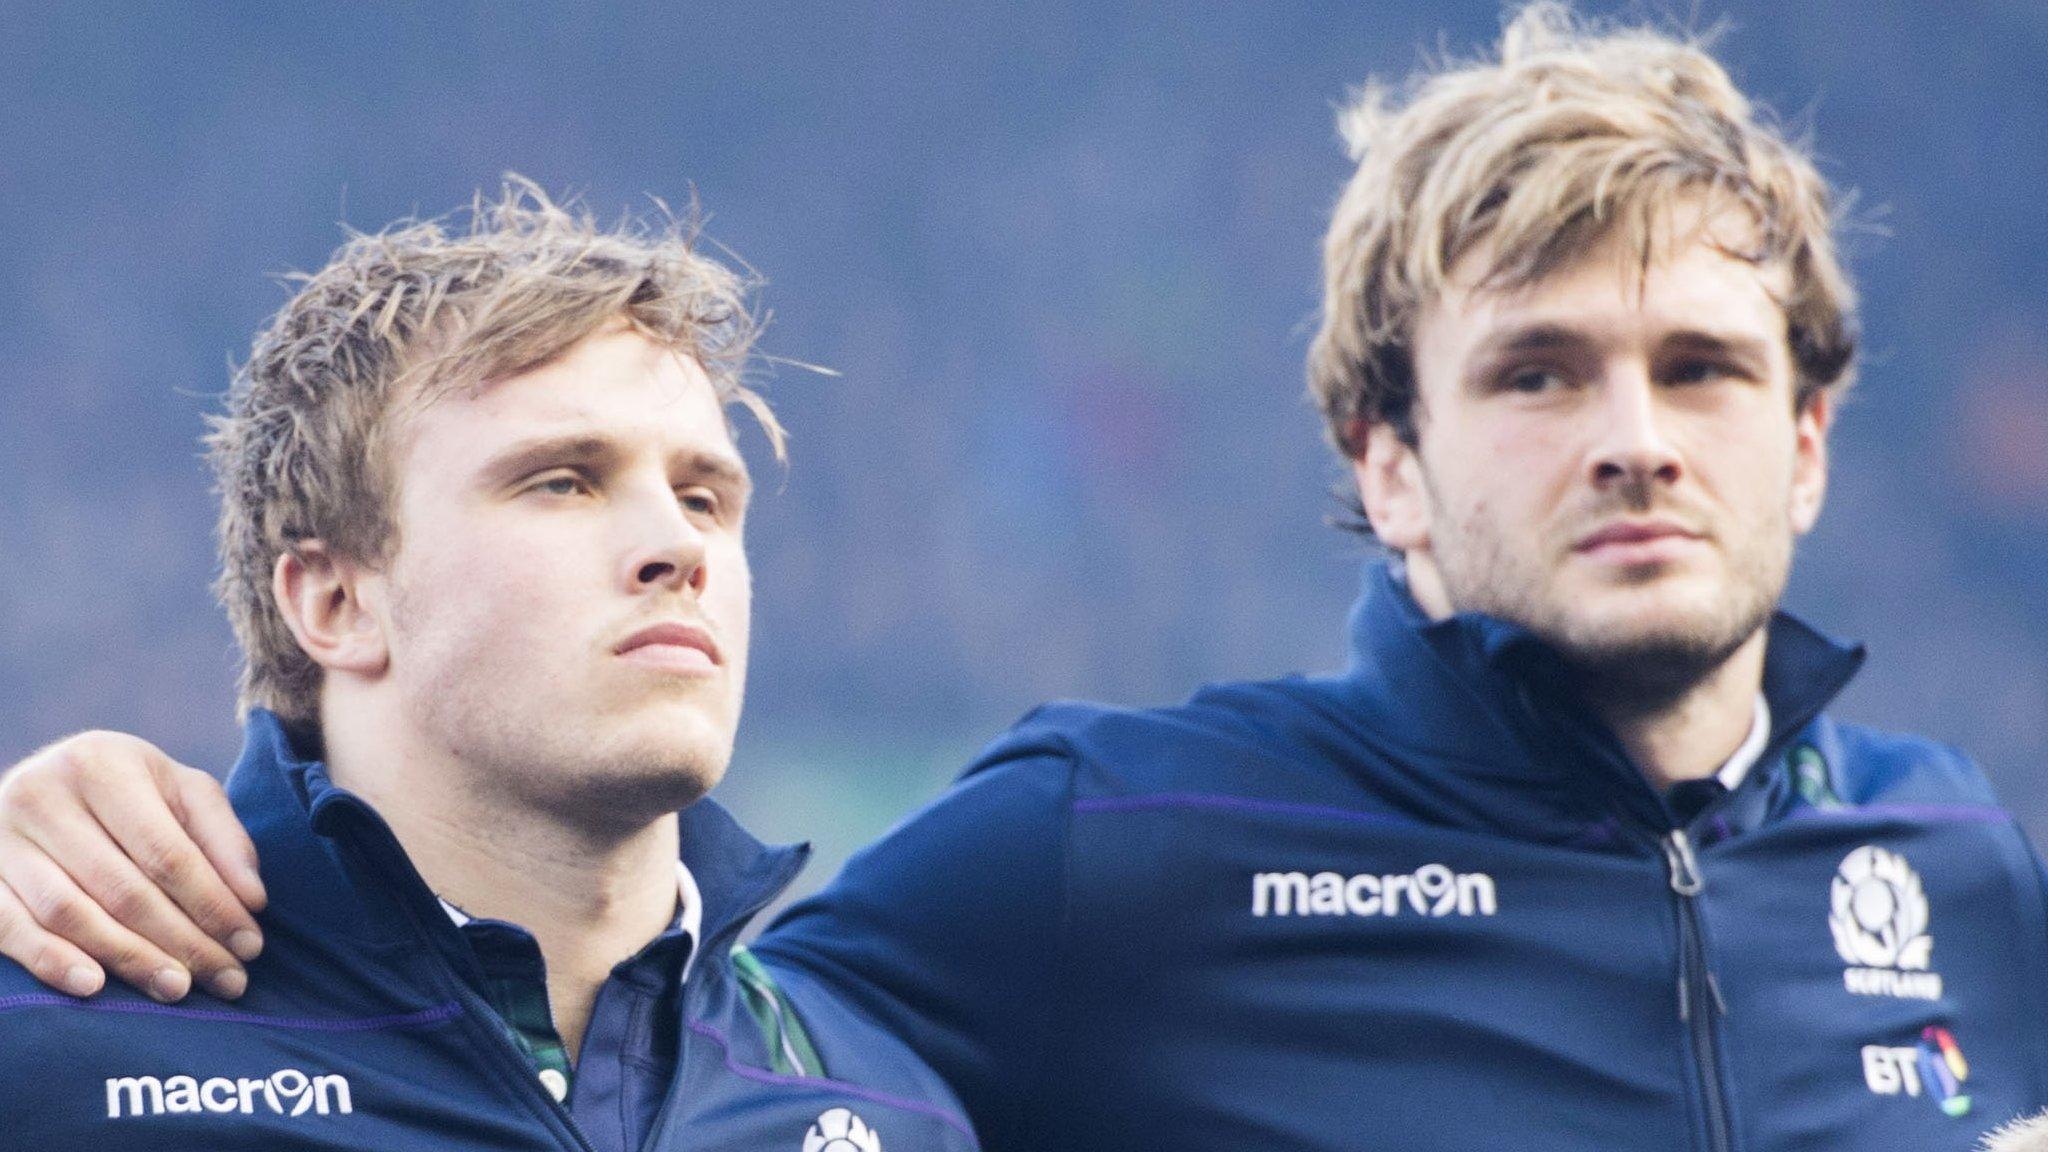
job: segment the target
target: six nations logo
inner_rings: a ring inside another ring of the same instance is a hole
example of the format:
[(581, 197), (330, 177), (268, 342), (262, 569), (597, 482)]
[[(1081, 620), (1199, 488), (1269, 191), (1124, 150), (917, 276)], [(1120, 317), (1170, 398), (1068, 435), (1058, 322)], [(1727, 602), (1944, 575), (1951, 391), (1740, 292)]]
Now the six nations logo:
[(1943, 985), (1939, 974), (1929, 970), (1933, 940), (1928, 931), (1929, 908), (1920, 877), (1901, 855), (1872, 844), (1851, 851), (1842, 861), (1831, 884), (1829, 925), (1837, 952), (1848, 966), (1844, 972), (1844, 987), (1853, 994), (1928, 1000), (1940, 1000)]

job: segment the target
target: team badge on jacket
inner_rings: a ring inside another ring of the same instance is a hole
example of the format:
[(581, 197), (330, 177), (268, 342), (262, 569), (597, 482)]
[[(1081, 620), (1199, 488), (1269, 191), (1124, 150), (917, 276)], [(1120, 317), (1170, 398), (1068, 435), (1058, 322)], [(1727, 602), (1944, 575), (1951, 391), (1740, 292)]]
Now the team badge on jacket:
[(1875, 845), (1864, 845), (1845, 856), (1831, 884), (1829, 925), (1838, 954), (1848, 966), (1844, 972), (1844, 988), (1855, 994), (1938, 1001), (1942, 994), (1941, 976), (1929, 970), (1933, 940), (1928, 930), (1929, 907), (1920, 877), (1902, 856)]
[(833, 1108), (821, 1114), (810, 1128), (803, 1142), (802, 1152), (882, 1152), (882, 1145), (878, 1134), (857, 1115), (844, 1108)]

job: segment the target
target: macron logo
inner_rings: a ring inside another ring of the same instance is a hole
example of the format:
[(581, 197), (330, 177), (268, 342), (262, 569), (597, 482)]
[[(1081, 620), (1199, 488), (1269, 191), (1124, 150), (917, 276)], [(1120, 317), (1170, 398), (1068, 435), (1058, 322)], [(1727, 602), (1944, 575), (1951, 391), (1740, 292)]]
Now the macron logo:
[(312, 1076), (288, 1067), (263, 1078), (212, 1077), (202, 1080), (184, 1074), (161, 1079), (153, 1076), (109, 1078), (105, 1081), (107, 1118), (114, 1119), (147, 1115), (221, 1113), (253, 1114), (259, 1105), (278, 1115), (298, 1116), (353, 1112), (349, 1080), (338, 1074)]
[(1252, 912), (1254, 916), (1396, 916), (1405, 910), (1423, 916), (1494, 916), (1497, 910), (1494, 880), (1486, 873), (1457, 873), (1441, 863), (1429, 863), (1409, 874), (1362, 874), (1347, 876), (1336, 873), (1268, 872), (1253, 875)]

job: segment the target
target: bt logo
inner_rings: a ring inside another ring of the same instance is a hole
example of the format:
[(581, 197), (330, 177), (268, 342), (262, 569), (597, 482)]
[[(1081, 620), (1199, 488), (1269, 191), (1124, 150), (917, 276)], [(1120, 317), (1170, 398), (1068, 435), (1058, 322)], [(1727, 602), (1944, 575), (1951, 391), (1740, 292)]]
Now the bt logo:
[(1886, 1096), (1903, 1094), (1915, 1098), (1927, 1092), (1946, 1115), (1957, 1118), (1970, 1112), (1971, 1098), (1961, 1090), (1968, 1077), (1968, 1065), (1953, 1035), (1945, 1028), (1931, 1026), (1923, 1030), (1920, 1043), (1914, 1047), (1866, 1046), (1861, 1050), (1865, 1079), (1871, 1092)]

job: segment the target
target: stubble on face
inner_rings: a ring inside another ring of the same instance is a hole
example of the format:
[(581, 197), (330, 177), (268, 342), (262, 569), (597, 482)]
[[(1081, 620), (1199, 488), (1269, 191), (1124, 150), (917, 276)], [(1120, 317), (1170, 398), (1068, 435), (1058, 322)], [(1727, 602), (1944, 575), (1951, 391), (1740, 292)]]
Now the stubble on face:
[[(1654, 707), (1679, 697), (1720, 668), (1770, 620), (1789, 580), (1792, 532), (1782, 508), (1741, 532), (1713, 534), (1708, 542), (1721, 548), (1726, 577), (1721, 595), (1675, 601), (1658, 588), (1661, 572), (1624, 573), (1625, 585), (1609, 591), (1638, 601), (1625, 614), (1591, 611), (1558, 586), (1552, 573), (1569, 559), (1570, 540), (1548, 540), (1537, 554), (1512, 546), (1495, 509), (1484, 497), (1456, 507), (1443, 500), (1425, 459), (1420, 470), (1434, 508), (1432, 557), (1448, 598), (1458, 611), (1483, 613), (1525, 628), (1559, 655), (1588, 690)], [(1648, 478), (1633, 477), (1592, 493), (1563, 522), (1590, 526), (1621, 515), (1680, 514)]]
[(618, 684), (591, 708), (594, 686), (536, 663), (507, 669), (506, 639), (435, 609), (434, 595), (414, 596), (401, 577), (391, 585), (391, 621), (395, 645), (407, 653), (410, 687), (403, 699), (413, 731), (429, 735), (467, 779), (469, 788), (514, 799), (521, 808), (555, 813), (564, 822), (606, 835), (631, 832), (653, 814), (677, 811), (704, 795), (721, 780), (731, 756), (739, 704), (736, 691), (728, 709), (703, 704), (675, 708), (665, 722), (650, 723), (644, 707), (609, 720), (602, 704), (644, 705), (632, 686)]

